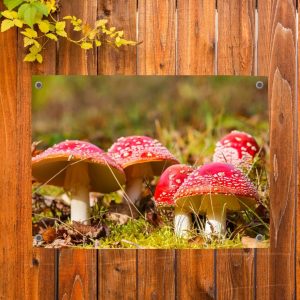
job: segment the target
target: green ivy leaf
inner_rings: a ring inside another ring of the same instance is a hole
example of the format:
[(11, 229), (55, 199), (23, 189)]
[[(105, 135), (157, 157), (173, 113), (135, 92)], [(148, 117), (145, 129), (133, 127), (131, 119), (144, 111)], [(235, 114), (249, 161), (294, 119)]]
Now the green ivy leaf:
[(24, 4), (23, 4), (19, 7), (18, 12), (18, 14), (19, 18), (24, 19), (24, 14), (26, 10), (30, 7), (30, 4), (26, 3)]
[(12, 10), (18, 6), (25, 1), (23, 0), (4, 0), (4, 5), (10, 10)]
[(6, 19), (2, 21), (1, 26), (1, 32), (5, 32), (6, 31), (12, 27), (14, 27), (14, 21), (12, 20)]
[(47, 37), (52, 40), (57, 41), (58, 39), (56, 35), (51, 33), (47, 33), (49, 34), (46, 34), (46, 38)]
[(28, 5), (30, 6), (24, 11), (24, 22), (32, 28), (35, 23), (36, 19), (37, 11), (36, 7), (32, 5)]
[(38, 12), (47, 17), (48, 15), (48, 9), (46, 5), (40, 2), (34, 2), (32, 5), (36, 8)]

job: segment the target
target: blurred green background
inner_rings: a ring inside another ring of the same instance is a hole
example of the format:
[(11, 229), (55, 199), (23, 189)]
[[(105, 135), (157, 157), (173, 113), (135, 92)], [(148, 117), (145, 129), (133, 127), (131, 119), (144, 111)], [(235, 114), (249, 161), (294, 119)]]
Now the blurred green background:
[[(260, 145), (268, 145), (268, 120), (267, 79), (263, 77), (203, 76), (34, 76), (32, 82), (33, 95), (32, 100), (32, 129), (33, 141), (42, 141), (42, 149), (65, 139), (81, 139), (88, 140), (106, 150), (119, 136), (134, 135), (146, 135), (157, 138), (175, 154), (183, 163), (200, 164), (211, 159), (216, 141), (223, 135), (234, 129), (245, 131), (255, 136)], [(261, 81), (265, 84), (261, 90), (256, 87), (257, 81)], [(42, 82), (42, 88), (36, 88), (36, 82)]]

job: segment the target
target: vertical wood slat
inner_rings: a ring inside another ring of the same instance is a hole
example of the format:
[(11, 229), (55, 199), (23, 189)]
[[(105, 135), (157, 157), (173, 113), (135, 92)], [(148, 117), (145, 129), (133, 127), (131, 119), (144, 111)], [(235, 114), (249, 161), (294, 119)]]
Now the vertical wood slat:
[(177, 35), (177, 74), (182, 75), (213, 75), (214, 71), (214, 63), (216, 42), (215, 39), (215, 5), (214, 1), (208, 0), (177, 0), (177, 9), (178, 17), (177, 28), (178, 26)]
[[(218, 0), (218, 30), (217, 75), (253, 75), (255, 63), (255, 2), (254, 0)], [(216, 258), (216, 286), (218, 299), (253, 299), (254, 295), (254, 250), (218, 250)]]
[(31, 289), (32, 287), (31, 294), (32, 299), (36, 299), (51, 300), (55, 298), (55, 249), (34, 248), (33, 251), (33, 266), (32, 275), (30, 279), (32, 284)]
[[(136, 30), (136, 0), (121, 0), (123, 1), (115, 0), (100, 0), (98, 3), (98, 19), (104, 18), (109, 20), (109, 22), (118, 29), (124, 30), (126, 40), (127, 39), (136, 41), (137, 37)], [(98, 50), (98, 74), (112, 75), (121, 74), (125, 74), (129, 75), (136, 74), (136, 56), (137, 48), (129, 46), (127, 47), (117, 48), (107, 45), (102, 45)]]
[[(58, 74), (69, 75), (97, 75), (97, 49), (92, 49), (87, 51), (83, 51), (78, 45), (75, 45), (64, 39), (59, 40), (58, 72)], [(69, 15), (73, 16), (74, 15), (79, 18), (80, 18), (86, 23), (93, 26), (96, 20), (97, 16), (97, 0), (85, 1), (72, 1), (62, 0), (61, 5), (60, 15), (63, 16)], [(68, 35), (70, 35), (74, 40), (78, 39), (79, 34), (70, 30), (70, 28), (67, 28)]]
[[(59, 299), (96, 299), (97, 295), (97, 251), (95, 250), (61, 249), (59, 259), (58, 289)], [(93, 50), (83, 51), (80, 47), (62, 39), (59, 44), (58, 67), (57, 74), (70, 75), (76, 74), (81, 75), (97, 75), (97, 50)], [(93, 25), (97, 17), (97, 0), (87, 1), (69, 1), (65, 0), (61, 2), (60, 16), (71, 15), (75, 15), (83, 20), (87, 23)], [(70, 32), (70, 28), (67, 29), (69, 35), (76, 38), (76, 34)]]
[[(153, 0), (155, 1), (138, 0), (138, 40), (142, 42), (137, 51), (137, 71), (138, 75), (174, 75), (176, 70), (175, 61), (176, 63), (175, 48), (175, 35), (176, 25), (175, 20), (176, 8), (176, 4), (175, 0), (165, 1)], [(175, 250), (138, 250), (138, 269), (137, 273), (138, 291), (138, 297), (141, 299), (174, 299), (175, 295)]]
[(215, 264), (214, 257), (214, 250), (177, 250), (176, 273), (176, 293), (177, 299), (200, 299), (204, 300), (215, 299), (215, 289), (214, 264)]
[(136, 254), (136, 250), (124, 250), (113, 249), (109, 250), (98, 250), (98, 299), (108, 300), (121, 299), (135, 299), (137, 292), (136, 279), (137, 273)]
[[(137, 259), (136, 250), (110, 249), (112, 250), (98, 250), (98, 299), (108, 300), (121, 299), (135, 299), (137, 292)], [(100, 0), (98, 3), (98, 18), (107, 18), (115, 26), (123, 29), (128, 39), (136, 40), (136, 0), (124, 0), (120, 1), (112, 0)], [(108, 75), (113, 74), (135, 75), (137, 66), (136, 61), (136, 57), (137, 49), (132, 47), (124, 48), (117, 50), (107, 46), (98, 48), (98, 74)]]
[(97, 250), (75, 249), (61, 249), (59, 259), (59, 284), (58, 291), (59, 299), (65, 300), (70, 299), (97, 299)]
[[(216, 45), (215, 34), (215, 5), (214, 1), (206, 0), (191, 0), (187, 1), (183, 0), (177, 0), (178, 21), (177, 25), (178, 29), (177, 34), (177, 75), (210, 75), (214, 74), (215, 62), (215, 49)], [(176, 299), (213, 299), (215, 295), (214, 250), (176, 250)]]
[(217, 59), (218, 63), (217, 69), (218, 75), (254, 75), (254, 59), (255, 41), (254, 43), (255, 35), (255, 0), (218, 0), (218, 55)]
[[(0, 275), (0, 293), (3, 298), (8, 299), (16, 299), (21, 297), (20, 291), (29, 287), (24, 284), (29, 278), (30, 274), (28, 270), (31, 257), (30, 248), (26, 235), (30, 232), (29, 221), (26, 228), (15, 225), (17, 219), (26, 219), (28, 217), (24, 210), (19, 210), (16, 204), (20, 202), (18, 183), (15, 179), (19, 157), (18, 148), (17, 126), (16, 121), (18, 117), (17, 112), (17, 45), (16, 47), (17, 36), (16, 31), (11, 30), (0, 34), (0, 63), (1, 67), (0, 78), (0, 145), (0, 154), (3, 159), (0, 170), (0, 200), (2, 208), (0, 212), (2, 234), (0, 241), (0, 261), (2, 268)], [(18, 290), (12, 287), (14, 281), (18, 287)], [(28, 293), (23, 295), (25, 299), (29, 299)], [(3, 5), (1, 1), (0, 6), (2, 11)], [(22, 274), (22, 276), (17, 276), (14, 274)], [(28, 207), (28, 213), (31, 208)]]
[(174, 0), (165, 1), (153, 0), (154, 1), (138, 0), (138, 40), (143, 43), (138, 48), (137, 58), (138, 60), (137, 71), (139, 75), (175, 75), (175, 35), (176, 25), (175, 21), (176, 7), (176, 1)]
[[(31, 201), (30, 201), (32, 189), (31, 188), (31, 130), (31, 97), (32, 75), (35, 74), (41, 75), (46, 74), (55, 74), (56, 68), (55, 62), (56, 60), (56, 48), (55, 43), (48, 43), (42, 53), (44, 58), (42, 64), (34, 63), (29, 63), (23, 62), (24, 56), (28, 53), (28, 49), (24, 49), (23, 44), (23, 36), (19, 33), (17, 38), (18, 42), (17, 73), (17, 90), (18, 88), (17, 101), (16, 126), (18, 145), (18, 170), (15, 175), (19, 190), (17, 206), (23, 217), (19, 217), (16, 221), (17, 227), (22, 232), (27, 232), (24, 235), (26, 242), (18, 241), (19, 245), (23, 245), (29, 248), (31, 256), (26, 261), (28, 270), (30, 270), (30, 278), (25, 277), (26, 291), (31, 294), (31, 299), (40, 299), (40, 294), (45, 299), (53, 299), (54, 295), (54, 259), (54, 251), (47, 252), (45, 249), (32, 249), (31, 224)], [(45, 290), (46, 284), (51, 284), (52, 287)], [(22, 288), (19, 292), (23, 293)], [(45, 280), (42, 276), (46, 276)]]
[[(259, 43), (258, 50), (258, 70), (259, 74), (269, 73), (270, 137), (271, 151), (270, 155), (271, 163), (270, 182), (271, 202), (271, 247), (268, 252), (261, 249), (257, 249), (257, 264), (256, 289), (257, 299), (292, 299), (295, 294), (295, 211), (296, 196), (295, 192), (296, 168), (295, 164), (297, 151), (296, 138), (296, 106), (295, 102), (296, 58), (296, 9), (294, 1), (279, 1), (270, 3), (258, 2), (259, 21), (264, 25), (259, 27)], [(290, 145), (285, 148), (281, 145)]]

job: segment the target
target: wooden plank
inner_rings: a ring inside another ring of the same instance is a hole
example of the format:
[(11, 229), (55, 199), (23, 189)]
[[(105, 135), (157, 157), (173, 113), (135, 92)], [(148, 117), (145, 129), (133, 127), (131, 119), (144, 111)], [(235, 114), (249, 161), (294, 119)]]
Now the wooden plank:
[(145, 250), (138, 250), (138, 269), (137, 278), (138, 288), (138, 292), (137, 299), (175, 299), (175, 254), (175, 250), (152, 250), (149, 249)]
[(176, 277), (176, 299), (201, 299), (206, 300), (215, 298), (214, 266), (214, 250), (177, 250)]
[[(97, 50), (93, 49), (85, 51), (78, 46), (71, 43), (65, 39), (60, 39), (59, 45), (58, 68), (58, 74), (71, 75), (71, 74), (86, 75), (93, 75), (97, 74)], [(60, 3), (60, 16), (73, 15), (84, 20), (84, 22), (93, 26), (96, 20), (97, 12), (97, 0), (83, 1), (75, 1), (61, 0)], [(74, 40), (78, 39), (78, 33), (70, 31), (70, 28), (67, 28), (67, 31)]]
[(32, 282), (32, 299), (40, 299), (51, 300), (55, 298), (55, 249), (33, 248), (33, 259), (32, 263), (33, 267), (32, 277), (30, 279)]
[(215, 55), (214, 55), (216, 43), (215, 38), (215, 5), (214, 1), (208, 0), (197, 1), (199, 0), (178, 0), (177, 3), (178, 8), (177, 11), (178, 16), (177, 53), (177, 74), (184, 75), (189, 75), (196, 74), (201, 75), (208, 74), (212, 75), (214, 72), (214, 61)]
[[(160, 75), (174, 75), (176, 70), (175, 67), (175, 20), (176, 4), (175, 0), (165, 1), (156, 0), (152, 1), (140, 0), (138, 3), (138, 40), (142, 42), (137, 51), (137, 71), (139, 75), (147, 75), (151, 74)], [(138, 250), (137, 295), (137, 299), (175, 299), (175, 250)]]
[(164, 75), (168, 74), (171, 75), (175, 74), (175, 24), (176, 0), (165, 1), (153, 0), (154, 1), (138, 0), (138, 40), (143, 42), (138, 48), (137, 56), (138, 62), (137, 64), (138, 74), (149, 75)]
[(108, 300), (121, 299), (136, 299), (137, 292), (136, 279), (137, 268), (136, 259), (136, 250), (120, 250), (114, 249), (112, 250), (99, 250), (98, 255), (98, 299)]
[[(98, 18), (100, 19), (104, 18), (109, 20), (109, 24), (111, 24), (117, 28), (124, 30), (125, 36), (126, 39), (135, 40), (137, 39), (136, 26), (136, 0), (120, 0), (122, 1), (114, 0), (102, 0), (98, 2)], [(119, 74), (136, 74), (136, 56), (137, 48), (129, 46), (128, 47), (114, 48), (112, 46), (104, 45), (98, 48), (98, 74), (114, 75)]]
[(218, 0), (218, 46), (217, 69), (218, 75), (249, 75), (254, 74), (254, 57), (255, 45), (254, 41), (255, 37), (255, 0)]
[[(22, 226), (17, 220), (26, 220), (28, 214), (18, 207), (16, 203), (20, 204), (20, 191), (25, 186), (18, 187), (18, 183), (15, 177), (19, 158), (17, 132), (17, 115), (17, 33), (13, 29), (0, 34), (0, 63), (1, 67), (0, 78), (0, 145), (0, 154), (2, 158), (0, 173), (0, 200), (2, 209), (0, 213), (1, 223), (0, 256), (0, 261), (2, 268), (0, 275), (0, 294), (3, 299), (11, 299), (30, 298), (29, 292), (24, 292), (30, 276), (28, 271), (31, 261), (30, 245), (26, 236), (30, 231), (30, 223), (25, 221)], [(29, 214), (30, 210), (29, 205), (21, 204)], [(1, 1), (0, 5), (1, 11), (3, 8), (3, 4)], [(16, 274), (22, 274), (22, 276), (16, 276)]]
[[(298, 123), (298, 152), (297, 165), (298, 189), (297, 187), (298, 193), (296, 205), (297, 206), (296, 217), (297, 221), (296, 226), (296, 230), (297, 234), (296, 239), (296, 297), (299, 297), (300, 293), (300, 283), (299, 285), (300, 277), (300, 217), (299, 219), (300, 213), (300, 207), (299, 203), (300, 195), (300, 160), (299, 156), (300, 150), (300, 124), (299, 120), (300, 116), (300, 72), (299, 63), (300, 57), (299, 52), (300, 54), (299, 33), (300, 28), (299, 19), (298, 21), (298, 54), (297, 60), (298, 78), (297, 86), (298, 96), (298, 109), (297, 114), (295, 119)], [(299, 11), (299, 5), (298, 7), (298, 13)], [(299, 14), (298, 17), (299, 18)]]
[(216, 285), (217, 289), (217, 299), (247, 299), (252, 300), (254, 297), (254, 251), (249, 249), (242, 250), (223, 250), (217, 252), (217, 259), (216, 263), (217, 267), (216, 274), (217, 281)]
[(61, 249), (59, 259), (59, 292), (58, 290), (59, 299), (96, 299), (97, 295), (97, 250), (75, 249)]
[[(215, 37), (215, 5), (214, 1), (204, 0), (199, 1), (191, 0), (187, 1), (177, 0), (178, 12), (177, 56), (177, 74), (182, 75), (210, 75), (214, 74), (215, 60), (215, 48), (216, 44)], [(214, 258), (214, 250), (176, 250), (176, 299), (211, 299), (215, 297)]]
[[(263, 51), (269, 52), (270, 65), (257, 68), (263, 72), (269, 69), (269, 96), (270, 116), (271, 172), (270, 176), (271, 182), (270, 190), (271, 202), (271, 246), (267, 260), (265, 251), (257, 250), (257, 274), (256, 278), (257, 286), (256, 293), (258, 299), (292, 299), (295, 294), (295, 226), (296, 180), (296, 168), (295, 164), (296, 158), (296, 102), (295, 88), (296, 64), (296, 24), (295, 20), (296, 10), (293, 1), (274, 1), (266, 14), (271, 16), (270, 27), (261, 33), (264, 37), (265, 31), (270, 32), (271, 36), (265, 38), (271, 42)], [(260, 50), (257, 56), (262, 65), (266, 56)], [(262, 291), (266, 286), (270, 287), (266, 293)], [(283, 145), (290, 145), (284, 148)]]
[[(218, 39), (217, 62), (217, 75), (249, 75), (254, 74), (255, 30), (255, 1), (251, 0), (230, 0), (218, 0)], [(254, 250), (218, 250), (216, 258), (216, 286), (218, 299), (253, 299), (255, 291), (254, 288)]]
[[(23, 62), (24, 56), (28, 53), (28, 49), (24, 49), (23, 44), (23, 37), (20, 33), (18, 36), (18, 54), (17, 91), (17, 116), (16, 121), (18, 160), (17, 172), (14, 174), (18, 183), (19, 193), (18, 199), (22, 199), (22, 205), (18, 205), (18, 209), (22, 210), (23, 218), (19, 217), (16, 223), (19, 223), (18, 227), (23, 227), (20, 231), (26, 239), (26, 245), (30, 251), (31, 256), (29, 265), (31, 273), (30, 278), (28, 278), (28, 289), (32, 294), (31, 299), (40, 299), (41, 293), (45, 299), (54, 297), (54, 252), (46, 249), (37, 249), (33, 250), (32, 246), (31, 213), (31, 171), (31, 152), (30, 150), (32, 141), (31, 138), (31, 100), (32, 94), (31, 90), (32, 82), (32, 75), (55, 74), (56, 68), (56, 44), (49, 42), (43, 52), (43, 64)], [(50, 284), (51, 288), (44, 291), (45, 286)], [(42, 279), (44, 275), (48, 278)]]

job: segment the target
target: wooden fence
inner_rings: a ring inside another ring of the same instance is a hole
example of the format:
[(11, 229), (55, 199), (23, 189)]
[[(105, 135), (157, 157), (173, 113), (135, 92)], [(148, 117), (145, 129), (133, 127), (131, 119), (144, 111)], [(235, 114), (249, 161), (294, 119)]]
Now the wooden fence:
[[(53, 44), (47, 45), (44, 64), (24, 64), (22, 39), (16, 30), (0, 34), (0, 198), (1, 202), (0, 219), (1, 229), (0, 234), (0, 299), (6, 299), (181, 299), (278, 299), (283, 300), (300, 298), (300, 287), (295, 283), (300, 273), (300, 212), (296, 202), (299, 195), (299, 180), (297, 186), (297, 146), (298, 126), (297, 83), (297, 4), (295, 0), (109, 0), (61, 0), (61, 14), (80, 16), (91, 23), (98, 17), (105, 17), (124, 30), (132, 38), (143, 42), (139, 47), (117, 51), (104, 47), (96, 51), (85, 52), (64, 41), (60, 42), (58, 48)], [(188, 74), (269, 75), (270, 133), (271, 141), (271, 249), (211, 250), (53, 250), (32, 248), (31, 225), (31, 159), (30, 155), (31, 135), (31, 74), (160, 74)]]

